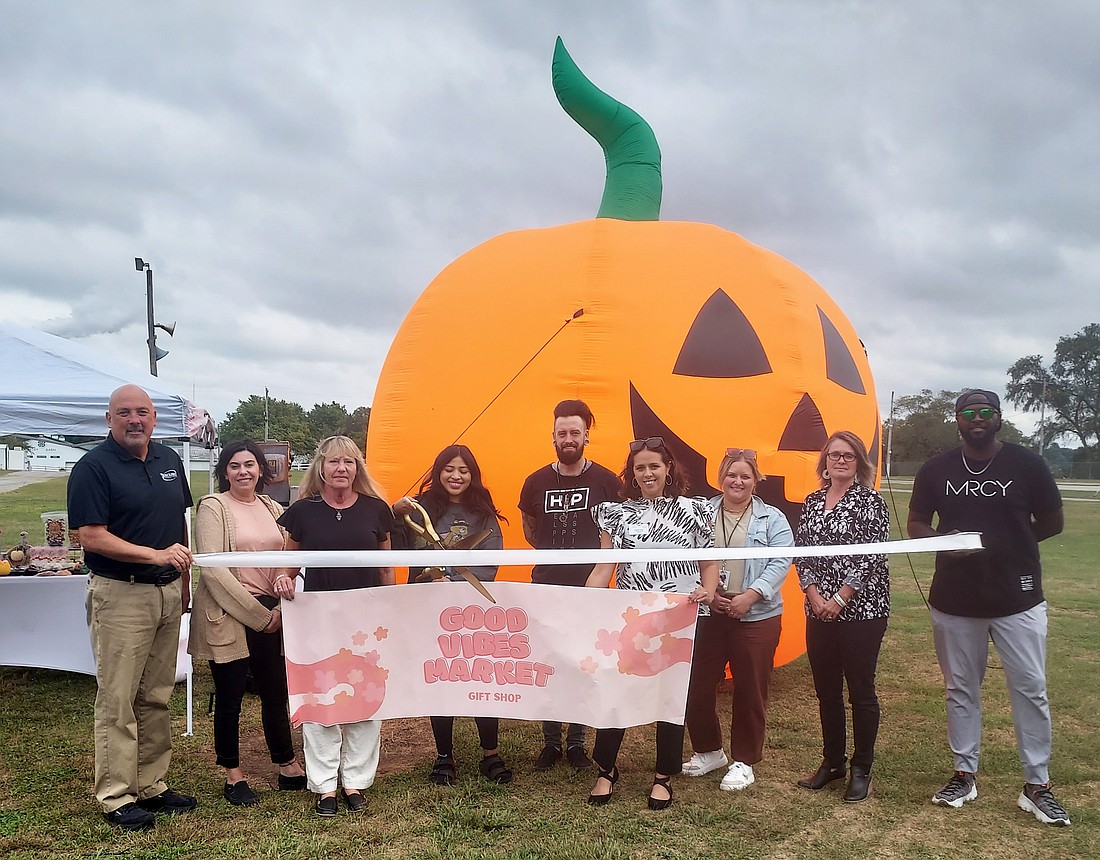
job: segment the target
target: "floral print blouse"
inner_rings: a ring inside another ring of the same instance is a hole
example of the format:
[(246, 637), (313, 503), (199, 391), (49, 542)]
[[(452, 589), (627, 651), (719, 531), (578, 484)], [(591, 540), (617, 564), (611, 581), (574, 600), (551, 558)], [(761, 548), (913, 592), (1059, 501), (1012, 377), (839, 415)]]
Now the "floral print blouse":
[[(812, 493), (805, 500), (796, 533), (796, 546), (824, 546), (883, 542), (889, 539), (889, 513), (886, 503), (875, 490), (854, 482), (830, 512), (825, 510), (826, 487)], [(890, 589), (887, 555), (844, 556), (795, 558), (795, 563), (802, 591), (814, 584), (825, 599), (829, 599), (845, 584), (856, 591), (838, 617), (838, 621), (857, 621), (888, 617), (890, 613)], [(806, 614), (810, 614), (808, 599), (805, 604)]]

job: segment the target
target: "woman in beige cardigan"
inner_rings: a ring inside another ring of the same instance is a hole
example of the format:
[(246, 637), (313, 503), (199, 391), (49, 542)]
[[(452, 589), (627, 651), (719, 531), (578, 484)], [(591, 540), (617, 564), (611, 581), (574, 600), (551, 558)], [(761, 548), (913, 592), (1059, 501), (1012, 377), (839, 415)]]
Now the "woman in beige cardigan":
[[(279, 767), (278, 783), (280, 790), (300, 790), (306, 788), (305, 774), (295, 757), (287, 707), (287, 686), (281, 636), (281, 615), (274, 582), (289, 576), (283, 569), (204, 567), (195, 592), (188, 649), (193, 657), (209, 661), (215, 688), (214, 741), (217, 763), (226, 769), (225, 798), (233, 805), (253, 805), (259, 800), (241, 771), (239, 753), (239, 719), (249, 668), (261, 697), (263, 730), (272, 761)], [(201, 498), (196, 513), (196, 546), (199, 553), (283, 550), (286, 537), (274, 520), (283, 512), (279, 504), (259, 493), (271, 475), (265, 457), (255, 442), (245, 440), (226, 444), (215, 467), (220, 493)]]

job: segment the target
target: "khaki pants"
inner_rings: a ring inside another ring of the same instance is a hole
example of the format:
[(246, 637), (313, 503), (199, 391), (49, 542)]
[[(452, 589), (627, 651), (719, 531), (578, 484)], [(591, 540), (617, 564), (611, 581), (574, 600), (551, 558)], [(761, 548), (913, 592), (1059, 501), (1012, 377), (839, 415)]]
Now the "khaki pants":
[(113, 580), (94, 575), (89, 577), (86, 604), (88, 624), (97, 671), (97, 692), (94, 714), (95, 772), (95, 796), (107, 813), (130, 803), (159, 795), (168, 788), (164, 780), (171, 760), (172, 742), (168, 703), (173, 690), (181, 614), (181, 580), (162, 586)]

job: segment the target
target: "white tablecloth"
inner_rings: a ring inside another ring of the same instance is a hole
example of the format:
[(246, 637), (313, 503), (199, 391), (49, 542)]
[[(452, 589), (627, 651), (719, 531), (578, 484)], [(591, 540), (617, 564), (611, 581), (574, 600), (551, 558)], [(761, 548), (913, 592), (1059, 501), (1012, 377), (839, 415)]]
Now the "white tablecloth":
[[(95, 665), (92, 653), (85, 610), (86, 575), (32, 577), (9, 576), (0, 577), (0, 665), (55, 669), (95, 675)], [(176, 683), (184, 682), (190, 667), (190, 657), (186, 651), (190, 617), (185, 615), (181, 624), (180, 643), (177, 658)]]

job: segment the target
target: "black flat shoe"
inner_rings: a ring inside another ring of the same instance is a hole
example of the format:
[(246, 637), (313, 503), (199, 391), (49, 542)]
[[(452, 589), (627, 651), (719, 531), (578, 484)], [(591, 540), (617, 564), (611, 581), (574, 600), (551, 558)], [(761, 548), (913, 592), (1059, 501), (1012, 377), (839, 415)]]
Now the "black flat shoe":
[(615, 765), (610, 771), (606, 771), (601, 768), (597, 779), (606, 779), (610, 784), (610, 790), (605, 794), (589, 794), (587, 802), (592, 805), (605, 805), (609, 803), (613, 795), (615, 786), (619, 778), (619, 773)]
[(366, 799), (362, 792), (358, 791), (353, 791), (349, 792), (345, 790), (343, 793), (344, 801), (349, 813), (361, 813), (366, 807)]
[(298, 791), (307, 789), (307, 778), (305, 774), (293, 776), (289, 776), (279, 773), (278, 776), (278, 789), (281, 791)]
[(257, 804), (259, 800), (258, 797), (245, 780), (241, 780), (235, 783), (227, 783), (224, 785), (223, 792), (225, 799), (235, 806), (249, 806)]
[(338, 811), (337, 806), (337, 800), (334, 795), (329, 797), (319, 797), (316, 803), (315, 811), (318, 816), (325, 817), (335, 817)]
[(672, 790), (670, 784), (671, 777), (654, 778), (653, 787), (661, 786), (667, 790), (669, 794), (668, 799), (660, 799), (653, 797), (652, 792), (648, 798), (648, 805), (649, 809), (657, 811), (669, 808), (673, 802)]
[(155, 824), (155, 815), (139, 807), (132, 802), (110, 812), (104, 813), (104, 817), (107, 822), (120, 830), (133, 832), (153, 828)]
[(860, 768), (853, 767), (843, 798), (844, 802), (855, 803), (867, 800), (870, 795), (872, 786), (872, 776), (870, 772)]
[(844, 765), (833, 765), (823, 762), (812, 776), (798, 780), (797, 784), (801, 787), (814, 791), (818, 791), (835, 781), (842, 779), (846, 776), (846, 770)]

